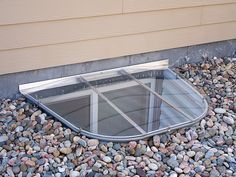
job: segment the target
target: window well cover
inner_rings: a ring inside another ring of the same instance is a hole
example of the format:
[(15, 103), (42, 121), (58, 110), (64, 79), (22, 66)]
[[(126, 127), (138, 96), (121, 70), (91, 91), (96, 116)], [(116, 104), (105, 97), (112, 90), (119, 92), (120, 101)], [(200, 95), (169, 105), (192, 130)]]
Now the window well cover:
[(160, 61), (130, 66), (97, 72), (78, 75), (68, 77), (21, 85), (19, 87), (21, 93), (47, 112), (74, 130), (87, 136), (104, 140), (121, 141), (135, 140), (182, 127), (191, 125), (198, 121), (205, 116), (208, 106), (206, 101), (197, 91), (168, 68), (168, 59)]

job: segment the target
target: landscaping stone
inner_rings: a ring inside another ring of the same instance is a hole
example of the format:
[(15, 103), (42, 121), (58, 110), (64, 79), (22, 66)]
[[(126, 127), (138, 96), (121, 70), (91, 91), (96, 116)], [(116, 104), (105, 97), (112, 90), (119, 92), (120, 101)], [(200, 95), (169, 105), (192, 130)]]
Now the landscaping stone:
[(61, 123), (46, 114), (34, 105), (21, 98), (15, 100), (5, 99), (0, 101), (0, 168), (1, 176), (5, 177), (10, 176), (28, 177), (32, 176), (39, 177), (63, 177), (68, 176), (72, 177), (89, 176), (103, 177), (114, 176), (127, 176), (144, 177), (165, 176), (176, 177), (193, 176), (197, 177), (204, 176), (236, 176), (236, 131), (235, 127), (236, 113), (236, 60), (225, 58), (215, 58), (213, 59), (205, 59), (203, 63), (191, 64), (185, 64), (180, 67), (175, 69), (179, 75), (192, 83), (204, 96), (209, 102), (209, 107), (208, 114), (201, 120), (190, 127), (180, 129), (160, 135), (156, 135), (147, 139), (122, 143), (114, 142), (105, 142), (83, 136), (62, 125)]

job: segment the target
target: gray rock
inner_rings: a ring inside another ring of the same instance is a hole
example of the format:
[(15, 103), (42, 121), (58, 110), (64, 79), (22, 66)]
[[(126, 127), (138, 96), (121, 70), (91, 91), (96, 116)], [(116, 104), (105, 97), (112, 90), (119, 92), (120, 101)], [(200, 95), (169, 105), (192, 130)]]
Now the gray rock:
[(98, 169), (100, 169), (102, 166), (102, 164), (98, 162), (96, 162), (93, 166), (97, 168)]
[(212, 169), (210, 173), (210, 177), (216, 177), (220, 176), (220, 174), (216, 169)]
[(204, 171), (205, 169), (206, 168), (202, 165), (198, 165), (195, 169), (195, 172), (200, 173)]
[(153, 144), (158, 147), (160, 144), (160, 136), (156, 135), (154, 136), (153, 137)]
[(14, 174), (16, 174), (20, 173), (21, 170), (19, 166), (18, 165), (14, 165), (16, 166), (13, 166), (12, 170)]
[(73, 142), (77, 144), (79, 144), (84, 147), (87, 147), (87, 142), (83, 139), (77, 136), (76, 135), (73, 139)]
[(234, 119), (232, 117), (228, 117), (224, 116), (223, 118), (224, 122), (230, 125), (233, 125), (234, 123)]
[(137, 175), (139, 175), (141, 177), (146, 177), (146, 175), (145, 171), (141, 168), (137, 168), (136, 171)]
[(236, 171), (236, 162), (231, 162), (230, 164), (230, 168), (232, 168), (232, 170)]
[(217, 130), (216, 128), (209, 128), (208, 131), (209, 135), (212, 136), (216, 135), (218, 131)]
[(167, 164), (174, 169), (174, 168), (179, 166), (179, 162), (174, 158), (171, 158), (167, 160)]
[(208, 153), (205, 154), (205, 158), (208, 159), (212, 157), (213, 155), (214, 157), (214, 152), (210, 150), (206, 152)]
[(4, 135), (0, 136), (0, 146), (4, 145), (7, 140), (8, 140), (8, 136)]
[(11, 167), (7, 167), (7, 173), (10, 177), (14, 177), (15, 176), (13, 172)]
[(40, 151), (41, 148), (39, 146), (35, 146), (32, 148), (36, 151)]
[(157, 161), (162, 161), (162, 157), (159, 153), (155, 153), (153, 156), (153, 158)]
[(118, 150), (120, 150), (121, 146), (119, 143), (115, 143), (113, 147), (113, 149)]
[(108, 150), (107, 148), (103, 143), (100, 147), (101, 150), (106, 153)]
[(202, 152), (197, 152), (195, 155), (194, 160), (197, 161), (198, 161), (204, 157), (206, 155)]

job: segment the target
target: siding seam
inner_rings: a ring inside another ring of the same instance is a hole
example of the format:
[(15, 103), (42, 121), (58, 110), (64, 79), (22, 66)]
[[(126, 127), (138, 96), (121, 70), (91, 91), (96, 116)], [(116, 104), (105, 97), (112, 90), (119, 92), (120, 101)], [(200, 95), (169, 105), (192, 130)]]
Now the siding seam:
[(182, 9), (195, 8), (211, 6), (223, 5), (230, 4), (236, 4), (236, 2), (225, 3), (217, 4), (201, 5), (191, 6), (187, 6), (171, 8), (156, 9), (150, 10), (138, 11), (128, 12), (124, 12), (124, 0), (122, 0), (122, 9), (121, 13), (115, 13), (100, 15), (83, 16), (79, 17), (63, 18), (47, 20), (40, 20), (24, 22), (8, 23), (0, 24), (0, 28), (2, 26), (21, 25), (28, 24), (38, 23), (51, 22), (64, 21), (69, 20), (82, 19), (98, 17), (112, 16), (125, 14), (142, 13), (152, 12), (159, 11), (165, 11), (177, 9)]
[(0, 52), (10, 51), (14, 50), (18, 50), (30, 48), (37, 48), (47, 46), (59, 45), (63, 44), (67, 44), (81, 42), (97, 40), (104, 39), (115, 38), (119, 37), (130, 36), (142, 34), (154, 33), (156, 32), (169, 31), (188, 28), (198, 27), (202, 26), (202, 27), (214, 25), (219, 24), (235, 23), (236, 21), (236, 20), (232, 20), (234, 21), (228, 21), (217, 23), (219, 22), (213, 23), (200, 25), (194, 25), (182, 27), (173, 28), (160, 30), (150, 31), (135, 33), (125, 34), (114, 36), (110, 36), (98, 38), (94, 38), (90, 39), (82, 40), (69, 41), (67, 42), (56, 43), (41, 45), (31, 46), (15, 48), (0, 50)]
[(156, 9), (144, 10), (130, 11), (124, 12), (124, 14), (137, 13), (145, 12), (160, 11), (164, 10), (179, 9), (190, 8), (194, 8), (206, 6), (214, 6), (223, 5), (232, 4), (236, 4), (236, 2), (227, 2), (225, 3), (219, 3), (209, 4), (193, 5), (178, 7), (174, 7), (164, 8)]

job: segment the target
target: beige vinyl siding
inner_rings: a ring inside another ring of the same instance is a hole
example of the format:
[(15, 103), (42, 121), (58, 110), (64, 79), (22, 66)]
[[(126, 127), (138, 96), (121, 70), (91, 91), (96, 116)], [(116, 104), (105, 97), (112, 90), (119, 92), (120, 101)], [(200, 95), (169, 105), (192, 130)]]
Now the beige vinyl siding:
[[(77, 41), (94, 39), (111, 37), (118, 36), (156, 31), (192, 26), (200, 25), (201, 12), (201, 8), (187, 8), (185, 9), (178, 9), (162, 11), (158, 11), (143, 13), (138, 13), (119, 15), (113, 15), (107, 16), (76, 19), (55, 21), (50, 22), (32, 23), (16, 25), (12, 25), (0, 27), (0, 38), (5, 41), (0, 43), (0, 50), (4, 50), (16, 48), (28, 47), (32, 46), (53, 44), (70, 42)], [(16, 36), (13, 38), (9, 38), (9, 36)]]
[(207, 6), (203, 8), (201, 23), (203, 24), (218, 23), (226, 22), (231, 21), (236, 21), (236, 3), (232, 4), (219, 5), (213, 6)]
[[(5, 0), (0, 2), (0, 56), (1, 63), (0, 68), (0, 74), (10, 73), (64, 65), (102, 59), (122, 56), (192, 45), (232, 39), (236, 38), (236, 0), (202, 0), (198, 1), (180, 0), (95, 0), (81, 0), (69, 1), (59, 0), (55, 1), (37, 0), (32, 0), (10, 1)], [(53, 9), (46, 7), (47, 5), (54, 8)], [(46, 8), (45, 14), (43, 9)]]
[(0, 25), (13, 24), (34, 22), (43, 21), (47, 21), (67, 19), (74, 18), (88, 17), (95, 16), (107, 15), (116, 14), (122, 14), (122, 0), (69, 0), (71, 1), (65, 0), (0, 0)]
[(188, 7), (205, 6), (221, 4), (235, 3), (236, 1), (234, 0), (124, 0), (124, 5), (123, 12), (125, 13), (138, 12), (143, 11), (147, 11), (162, 10), (174, 8), (184, 8)]

